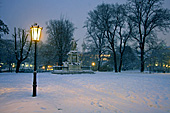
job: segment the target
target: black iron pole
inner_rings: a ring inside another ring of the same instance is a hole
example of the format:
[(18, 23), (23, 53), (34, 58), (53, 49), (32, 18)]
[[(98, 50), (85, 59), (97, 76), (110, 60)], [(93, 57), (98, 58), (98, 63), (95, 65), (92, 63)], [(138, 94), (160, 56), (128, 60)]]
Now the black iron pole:
[(35, 41), (35, 48), (34, 61), (34, 68), (33, 77), (34, 75), (33, 80), (33, 95), (31, 96), (35, 97), (36, 95), (36, 89), (37, 85), (36, 76), (37, 72), (36, 69), (37, 71), (36, 64), (36, 51), (37, 45), (37, 41)]

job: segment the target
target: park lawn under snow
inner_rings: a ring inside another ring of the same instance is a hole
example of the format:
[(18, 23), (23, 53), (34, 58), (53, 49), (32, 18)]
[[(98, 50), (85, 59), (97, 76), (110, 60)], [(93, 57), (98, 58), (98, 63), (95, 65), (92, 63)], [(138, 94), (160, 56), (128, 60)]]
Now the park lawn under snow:
[(108, 72), (97, 72), (94, 74), (84, 74), (64, 75), (60, 75), (48, 73), (38, 73), (38, 93), (37, 97), (32, 97), (32, 73), (21, 73), (17, 74), (13, 73), (0, 73), (0, 113), (32, 113), (36, 112), (49, 113), (170, 113), (170, 74), (144, 74), (136, 72), (124, 72), (120, 73)]

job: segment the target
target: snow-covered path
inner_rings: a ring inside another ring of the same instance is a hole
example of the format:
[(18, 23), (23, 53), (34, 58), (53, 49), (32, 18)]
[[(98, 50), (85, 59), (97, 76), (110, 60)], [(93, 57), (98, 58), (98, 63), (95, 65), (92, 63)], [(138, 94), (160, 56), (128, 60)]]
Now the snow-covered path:
[(96, 74), (86, 74), (64, 75), (59, 75), (48, 73), (38, 73), (38, 97), (32, 97), (32, 73), (21, 73), (17, 74), (13, 73), (0, 73), (0, 113), (32, 113), (36, 112), (49, 113), (170, 113), (170, 74), (143, 74), (135, 72), (129, 73), (131, 72), (126, 73), (126, 72), (116, 74), (112, 72), (96, 72)]

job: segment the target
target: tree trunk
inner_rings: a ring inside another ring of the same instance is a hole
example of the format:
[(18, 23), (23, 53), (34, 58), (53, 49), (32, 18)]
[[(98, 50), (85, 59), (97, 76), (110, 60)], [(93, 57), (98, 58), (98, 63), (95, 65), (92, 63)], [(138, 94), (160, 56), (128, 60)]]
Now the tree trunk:
[(141, 70), (139, 71), (144, 72), (144, 48), (142, 46), (141, 51)]
[(123, 55), (121, 54), (120, 58), (119, 71), (120, 72), (121, 72), (122, 66), (122, 59)]
[(19, 61), (17, 61), (16, 73), (20, 72), (19, 71), (21, 62)]
[(8, 67), (9, 72), (12, 72), (12, 67), (10, 62), (9, 65), (9, 69)]
[(114, 64), (115, 72), (117, 73), (118, 72), (117, 67), (117, 60), (116, 53), (113, 49), (114, 59)]
[(58, 65), (61, 66), (62, 66), (62, 56), (59, 56), (59, 60)]
[(98, 62), (98, 70), (97, 68), (98, 72), (100, 70), (101, 58), (101, 51), (99, 51)]
[(101, 62), (99, 58), (98, 60), (98, 69), (97, 69), (99, 72), (100, 68), (100, 64)]

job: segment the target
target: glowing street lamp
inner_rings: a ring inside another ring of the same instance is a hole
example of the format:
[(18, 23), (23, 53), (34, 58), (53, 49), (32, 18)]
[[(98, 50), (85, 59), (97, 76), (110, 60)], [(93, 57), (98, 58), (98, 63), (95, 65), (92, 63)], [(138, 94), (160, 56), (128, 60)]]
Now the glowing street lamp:
[(34, 74), (33, 81), (33, 95), (31, 96), (35, 97), (36, 95), (36, 89), (37, 85), (36, 78), (37, 71), (36, 62), (36, 53), (37, 43), (40, 39), (42, 28), (43, 27), (39, 27), (39, 24), (38, 26), (36, 22), (34, 25), (32, 25), (30, 29), (31, 29), (31, 38), (35, 43), (35, 47), (34, 62), (34, 69), (33, 76)]
[(36, 22), (34, 25), (32, 25), (30, 29), (31, 29), (31, 33), (32, 39), (33, 41), (38, 42), (40, 39), (42, 28), (43, 27), (39, 27), (39, 24), (38, 26)]

